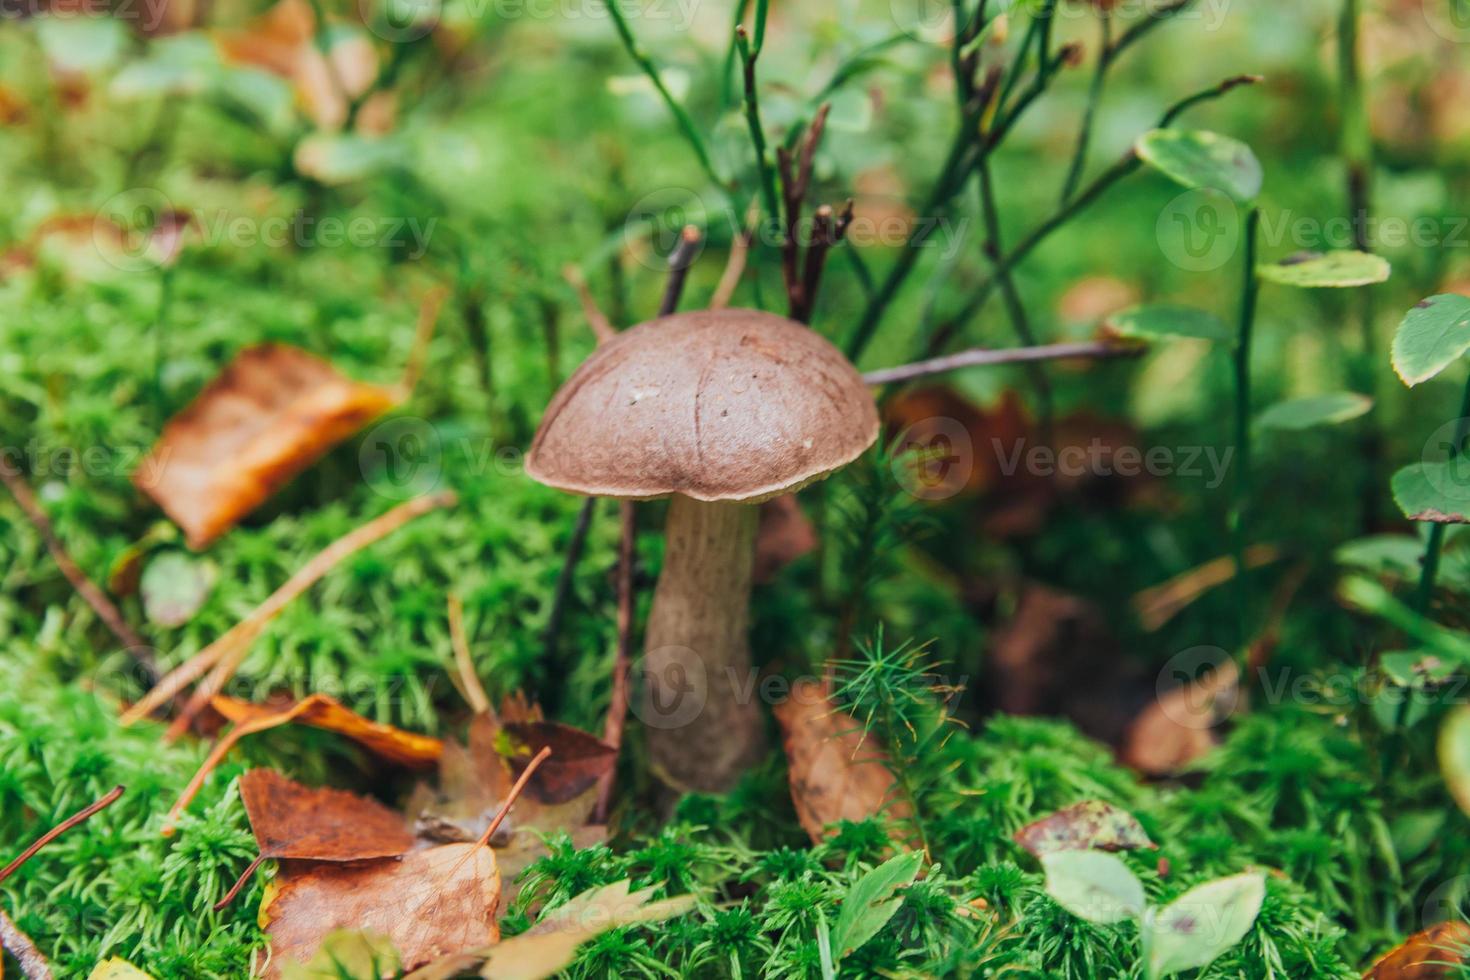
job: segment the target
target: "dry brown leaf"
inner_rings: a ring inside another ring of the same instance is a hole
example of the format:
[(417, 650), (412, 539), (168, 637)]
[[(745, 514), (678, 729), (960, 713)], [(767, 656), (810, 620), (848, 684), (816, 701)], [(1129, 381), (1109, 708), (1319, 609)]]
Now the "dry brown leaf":
[[(465, 842), (479, 839), (508, 797), (516, 774), (523, 770), (528, 759), (523, 755), (517, 768), (499, 751), (515, 744), (492, 715), (478, 715), (470, 723), (467, 747), (448, 740), (439, 761), (439, 787), (435, 790), (421, 784), (407, 807), (419, 837), (440, 842)], [(606, 765), (598, 760), (605, 746), (585, 733), (577, 732), (578, 740), (591, 740), (587, 770), (593, 774), (593, 783), (580, 776), (573, 783), (565, 772), (556, 778), (563, 792), (568, 785), (581, 784), (580, 792), (561, 802), (549, 803), (544, 799), (558, 795), (544, 786), (534, 790), (559, 753), (566, 751), (573, 774), (583, 765), (572, 761), (579, 749), (568, 736), (561, 745), (540, 737), (531, 754), (550, 744), (554, 753), (540, 766), (491, 841), (506, 884), (502, 900), (511, 901), (520, 887), (514, 883), (517, 874), (548, 852), (543, 836), (566, 831), (580, 849), (606, 840), (606, 826), (590, 824), (596, 802), (596, 776)], [(538, 708), (519, 695), (502, 702), (502, 713), (510, 717), (529, 719), (508, 724), (518, 730), (546, 725)]]
[(466, 950), (430, 964), (409, 975), (405, 980), (445, 980), (484, 964), (482, 975), (497, 980), (537, 980), (557, 974), (572, 963), (579, 945), (612, 928), (661, 921), (688, 912), (696, 903), (693, 895), (651, 901), (654, 887), (631, 891), (631, 882), (624, 880), (585, 891), (545, 915), (526, 932), (492, 946)]
[(377, 76), (379, 67), (376, 53), (367, 38), (354, 35), (334, 43), (325, 57), (315, 43), (316, 24), (312, 8), (305, 0), (282, 0), (244, 29), (216, 32), (215, 41), (226, 63), (255, 66), (291, 81), (306, 113), (320, 129), (339, 129), (348, 115), (348, 100), (364, 94)]
[(1210, 673), (1199, 679), (1163, 693), (1140, 713), (1128, 730), (1120, 754), (1121, 761), (1146, 775), (1163, 776), (1175, 773), (1216, 746), (1220, 742), (1214, 728), (1234, 710), (1239, 693), (1239, 669), (1233, 660), (1226, 659)]
[(391, 389), (346, 379), (325, 361), (292, 346), (271, 343), (245, 349), (182, 411), (167, 424), (161, 438), (133, 476), (134, 485), (155, 500), (186, 533), (189, 547), (202, 549), (340, 442), (394, 406), (397, 394)]
[(881, 814), (895, 822), (909, 821), (913, 814), (905, 802), (893, 799), (894, 781), (883, 750), (872, 738), (864, 739), (857, 723), (831, 703), (828, 690), (817, 681), (805, 680), (793, 684), (789, 697), (772, 709), (782, 729), (792, 796), (800, 824), (816, 844), (828, 836), (827, 826), (841, 820), (861, 820)]
[(565, 804), (584, 794), (616, 765), (617, 750), (588, 733), (556, 722), (539, 721), (526, 723), (506, 723), (502, 727), (505, 737), (501, 749), (514, 772), (519, 775), (529, 761), (544, 747), (551, 748), (552, 754), (526, 786), (527, 797), (543, 804)]
[(348, 861), (399, 856), (413, 848), (414, 839), (400, 814), (373, 800), (344, 791), (303, 786), (270, 769), (252, 769), (239, 778), (240, 794), (262, 857), (274, 859), (306, 859), (324, 861)]
[(330, 932), (343, 929), (366, 931), (388, 938), (407, 970), (459, 951), (492, 944), (500, 938), (494, 914), (502, 886), (493, 851), (467, 844), (450, 844), (410, 852), (401, 858), (342, 864), (299, 861), (284, 862), (260, 913), (270, 940), (271, 960), (266, 976), (280, 977), (284, 964), (309, 962)]
[(783, 567), (815, 549), (818, 543), (816, 531), (802, 509), (795, 495), (788, 494), (776, 497), (760, 505), (752, 579), (757, 584), (769, 583)]
[(1021, 828), (1012, 836), (1016, 843), (1037, 857), (1059, 850), (1090, 849), (1109, 851), (1157, 848), (1133, 815), (1102, 800), (1086, 800), (1067, 807)]
[(1470, 924), (1457, 920), (1437, 924), (1411, 936), (1401, 945), (1383, 956), (1364, 974), (1365, 980), (1437, 980), (1459, 975), (1463, 964), (1470, 961), (1466, 951), (1470, 944)]
[(408, 766), (426, 766), (435, 764), (444, 748), (440, 740), (371, 721), (351, 711), (327, 695), (314, 694), (298, 702), (282, 707), (263, 706), (231, 698), (216, 696), (210, 704), (236, 726), (219, 739), (170, 812), (163, 833), (171, 834), (176, 820), (201, 787), (208, 775), (236, 743), (244, 736), (295, 722), (343, 734), (368, 748), (381, 757)]
[(431, 766), (439, 760), (444, 744), (441, 740), (370, 720), (350, 710), (328, 695), (317, 693), (292, 704), (281, 706), (260, 705), (224, 696), (217, 696), (211, 700), (211, 706), (229, 721), (243, 725), (255, 725), (254, 732), (294, 722), (344, 735), (363, 745), (382, 758), (411, 767)]

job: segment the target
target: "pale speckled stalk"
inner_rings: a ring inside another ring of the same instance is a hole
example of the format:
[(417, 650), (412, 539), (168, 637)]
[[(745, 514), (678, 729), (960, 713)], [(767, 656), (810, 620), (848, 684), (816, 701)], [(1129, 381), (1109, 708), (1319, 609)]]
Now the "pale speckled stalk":
[(727, 790), (764, 749), (763, 729), (748, 641), (748, 607), (758, 508), (739, 502), (704, 502), (677, 494), (671, 498), (665, 532), (665, 558), (646, 629), (644, 716), (652, 765), (660, 779), (677, 789), (715, 791)]

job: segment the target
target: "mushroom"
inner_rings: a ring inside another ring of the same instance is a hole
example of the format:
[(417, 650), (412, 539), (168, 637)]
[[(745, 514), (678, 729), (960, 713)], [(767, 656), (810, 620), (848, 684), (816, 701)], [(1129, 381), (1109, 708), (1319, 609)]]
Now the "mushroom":
[(644, 668), (647, 688), (639, 715), (646, 725), (652, 765), (661, 779), (676, 789), (726, 790), (763, 749), (763, 731), (748, 643), (748, 610), (758, 503), (821, 479), (860, 456), (876, 439), (880, 423), (871, 393), (854, 367), (832, 344), (802, 324), (758, 310), (725, 309), (674, 314), (635, 326), (601, 345), (553, 397), (526, 459), (526, 473), (543, 484), (585, 495), (638, 500), (669, 497), (664, 561), (646, 628)]

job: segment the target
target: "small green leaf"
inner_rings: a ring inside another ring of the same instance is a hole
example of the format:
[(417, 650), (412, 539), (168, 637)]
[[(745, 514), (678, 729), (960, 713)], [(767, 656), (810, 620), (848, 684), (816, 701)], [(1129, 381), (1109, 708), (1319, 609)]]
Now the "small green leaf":
[(1424, 299), (1411, 310), (1399, 325), (1392, 344), (1392, 362), (1395, 370), (1406, 385), (1413, 386), (1435, 376), (1470, 350), (1470, 297), (1454, 294), (1440, 294)]
[(1263, 411), (1256, 419), (1257, 427), (1264, 430), (1298, 431), (1325, 425), (1336, 424), (1358, 418), (1370, 411), (1373, 405), (1372, 399), (1353, 392), (1337, 392), (1329, 394), (1292, 399), (1275, 404)]
[(1422, 688), (1429, 684), (1442, 683), (1454, 674), (1458, 666), (1454, 661), (1441, 658), (1432, 653), (1421, 651), (1390, 651), (1380, 654), (1379, 664), (1386, 677), (1396, 686), (1408, 688)]
[(1265, 893), (1265, 875), (1253, 872), (1215, 880), (1191, 889), (1162, 909), (1151, 909), (1144, 919), (1141, 932), (1145, 956), (1146, 975), (1150, 980), (1186, 970), (1204, 967), (1242, 939), (1250, 930), (1258, 916)]
[(53, 67), (66, 72), (91, 73), (104, 71), (114, 65), (122, 53), (126, 42), (126, 29), (121, 21), (111, 17), (89, 16), (39, 17), (36, 22), (37, 37), (47, 59)]
[(914, 882), (922, 863), (922, 856), (918, 851), (898, 855), (868, 872), (851, 886), (842, 904), (839, 917), (832, 931), (831, 939), (833, 952), (838, 960), (860, 947), (880, 931), (897, 910), (902, 900), (896, 892)]
[(177, 627), (191, 619), (207, 599), (216, 578), (216, 568), (209, 562), (191, 557), (179, 551), (170, 551), (157, 556), (148, 563), (141, 576), (140, 589), (144, 611), (150, 621), (166, 627)]
[(1415, 521), (1457, 524), (1470, 523), (1470, 459), (1453, 458), (1444, 461), (1415, 463), (1401, 469), (1392, 477), (1391, 486), (1395, 500), (1406, 517)]
[(1220, 190), (1241, 203), (1248, 203), (1260, 193), (1263, 177), (1261, 165), (1249, 146), (1242, 142), (1210, 131), (1190, 131), (1170, 129), (1156, 129), (1142, 135), (1136, 143), (1136, 152), (1143, 161), (1185, 187)]
[(1102, 924), (1115, 923), (1140, 916), (1143, 912), (1146, 900), (1142, 885), (1137, 878), (1119, 858), (1104, 852), (1088, 850), (1067, 850), (1045, 854), (1040, 859), (1046, 874), (1046, 891), (1051, 898), (1072, 914), (1089, 921)]
[(1441, 770), (1447, 789), (1462, 811), (1470, 816), (1470, 704), (1458, 708), (1447, 716), (1441, 727), (1438, 739), (1438, 754)]
[(1196, 339), (1222, 343), (1233, 343), (1234, 338), (1228, 326), (1214, 313), (1187, 306), (1168, 304), (1150, 304), (1130, 308), (1113, 314), (1104, 321), (1103, 329), (1115, 336), (1151, 340), (1161, 338), (1179, 338)]
[(1324, 253), (1304, 252), (1289, 256), (1279, 262), (1258, 266), (1257, 272), (1261, 279), (1278, 284), (1300, 288), (1340, 288), (1361, 286), (1387, 281), (1392, 270), (1386, 259), (1370, 253), (1347, 250), (1337, 250)]
[(1143, 828), (1132, 814), (1101, 800), (1087, 800), (1072, 805), (1025, 826), (1013, 835), (1013, 839), (1030, 853), (1039, 857), (1045, 854), (1065, 850), (1095, 849), (1113, 851), (1156, 847)]

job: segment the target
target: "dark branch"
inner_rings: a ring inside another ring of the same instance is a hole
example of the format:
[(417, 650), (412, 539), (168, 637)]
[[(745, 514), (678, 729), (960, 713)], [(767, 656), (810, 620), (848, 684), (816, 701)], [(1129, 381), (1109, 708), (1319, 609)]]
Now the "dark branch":
[(689, 269), (697, 255), (702, 238), (700, 230), (691, 224), (683, 228), (679, 241), (669, 256), (669, 276), (659, 310), (658, 316), (667, 316), (676, 311), (683, 292)]

